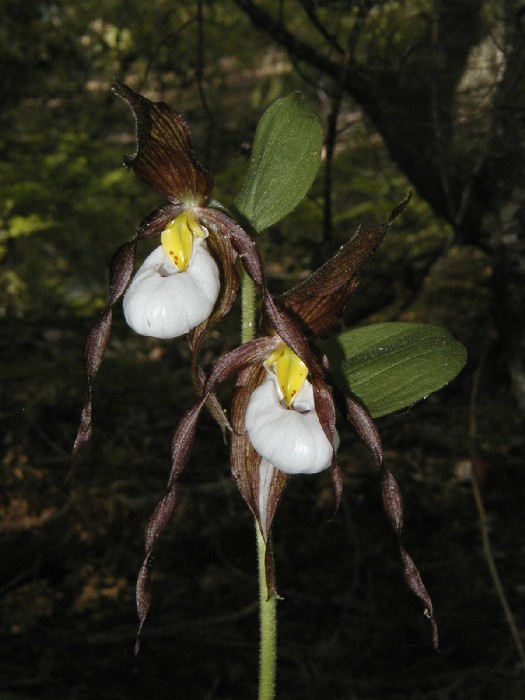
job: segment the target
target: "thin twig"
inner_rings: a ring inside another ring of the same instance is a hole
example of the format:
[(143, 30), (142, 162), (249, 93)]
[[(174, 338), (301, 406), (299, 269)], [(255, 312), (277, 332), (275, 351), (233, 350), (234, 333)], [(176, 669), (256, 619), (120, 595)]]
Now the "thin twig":
[(325, 147), (326, 158), (325, 163), (323, 193), (324, 200), (323, 215), (323, 243), (325, 247), (333, 239), (333, 214), (332, 210), (333, 186), (333, 159), (337, 137), (337, 122), (341, 107), (344, 90), (344, 85), (348, 62), (348, 54), (345, 54), (341, 66), (341, 75), (340, 80), (336, 82), (330, 113), (328, 117), (327, 130), (327, 135)]
[(204, 34), (204, 19), (203, 0), (197, 0), (197, 53), (196, 74), (198, 91), (203, 108), (210, 123), (215, 127), (216, 121), (214, 115), (209, 106), (204, 86), (205, 57), (204, 54), (205, 41)]
[(488, 341), (479, 361), (474, 375), (470, 399), (469, 412), (469, 436), (470, 446), (471, 480), (473, 492), (478, 514), (484, 554), (488, 569), (492, 579), (496, 593), (499, 599), (517, 651), (521, 661), (522, 668), (525, 672), (525, 652), (518, 627), (503, 587), (494, 558), (489, 536), (486, 512), (482, 498), (480, 485), (476, 467), (477, 461), (477, 429), (476, 410), (480, 379), (484, 364), (492, 344)]

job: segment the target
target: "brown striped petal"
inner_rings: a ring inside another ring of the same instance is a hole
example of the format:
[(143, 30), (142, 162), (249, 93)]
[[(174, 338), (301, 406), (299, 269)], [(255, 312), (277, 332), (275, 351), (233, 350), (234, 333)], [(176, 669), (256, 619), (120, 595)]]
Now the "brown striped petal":
[(351, 396), (346, 397), (347, 405), (347, 417), (361, 439), (373, 453), (380, 472), (383, 503), (387, 519), (397, 535), (400, 555), (404, 577), (408, 586), (424, 606), (424, 614), (429, 618), (432, 630), (432, 640), (434, 648), (438, 650), (438, 628), (434, 617), (432, 601), (424, 585), (420, 574), (412, 559), (405, 549), (402, 540), (403, 513), (404, 513), (402, 496), (397, 482), (383, 461), (383, 456), (381, 439), (376, 425), (364, 406)]
[(275, 571), (270, 535), (272, 523), (279, 503), (290, 476), (275, 468), (257, 453), (248, 438), (245, 426), (245, 416), (248, 403), (253, 392), (263, 381), (267, 373), (262, 362), (247, 367), (239, 376), (232, 400), (232, 423), (233, 429), (231, 449), (231, 470), (241, 494), (254, 516), (267, 545), (265, 556), (265, 572), (267, 591), (277, 597)]
[[(188, 334), (188, 341), (192, 351), (192, 375), (194, 386), (197, 392), (201, 394), (206, 380), (206, 376), (200, 362), (200, 350), (204, 339), (209, 329), (225, 316), (230, 310), (236, 298), (239, 282), (238, 276), (235, 266), (236, 254), (229, 240), (210, 227), (210, 232), (207, 240), (208, 246), (214, 256), (220, 262), (221, 284), (221, 290), (218, 303), (212, 314), (207, 319)], [(231, 429), (228, 421), (216, 394), (212, 392), (208, 397), (206, 405), (211, 414), (219, 424), (223, 432)]]
[(112, 90), (130, 105), (136, 119), (136, 129), (137, 149), (135, 154), (124, 158), (125, 165), (133, 170), (139, 179), (149, 185), (164, 198), (173, 203), (181, 203), (188, 207), (197, 206), (207, 202), (212, 188), (212, 177), (196, 160), (191, 150), (191, 141), (189, 129), (183, 118), (164, 102), (153, 102), (133, 90), (125, 84), (115, 83)]
[(145, 539), (145, 557), (138, 576), (136, 591), (136, 601), (139, 620), (139, 627), (135, 649), (136, 654), (139, 649), (139, 638), (147, 616), (151, 600), (150, 581), (150, 573), (151, 561), (156, 544), (170, 519), (175, 507), (177, 499), (177, 480), (188, 460), (195, 436), (199, 416), (204, 404), (204, 399), (195, 403), (183, 416), (174, 435), (172, 443), (172, 461), (171, 470), (165, 494), (158, 503), (146, 526)]
[(225, 213), (217, 209), (208, 208), (200, 212), (200, 217), (204, 224), (217, 230), (217, 232), (229, 239), (233, 247), (239, 256), (246, 271), (257, 287), (261, 288), (264, 282), (263, 267), (257, 246), (254, 240), (245, 232), (243, 228), (230, 219)]
[(130, 281), (133, 271), (137, 240), (148, 238), (161, 232), (169, 221), (181, 211), (180, 207), (169, 205), (158, 209), (149, 214), (140, 224), (133, 239), (119, 247), (114, 255), (110, 264), (110, 278), (108, 298), (104, 309), (100, 317), (91, 329), (85, 342), (84, 355), (84, 371), (86, 383), (86, 389), (80, 422), (73, 448), (71, 470), (75, 467), (81, 452), (89, 441), (92, 434), (92, 385), (101, 363), (110, 337), (112, 321), (112, 310), (114, 305), (121, 297)]
[(363, 266), (371, 259), (381, 244), (391, 225), (405, 209), (410, 199), (410, 194), (393, 211), (387, 221), (377, 226), (361, 226), (352, 239), (338, 251), (335, 255), (303, 282), (282, 295), (276, 300), (279, 305), (291, 312), (293, 316), (301, 322), (308, 333), (315, 336), (325, 332), (340, 318), (346, 305), (358, 287), (358, 275)]

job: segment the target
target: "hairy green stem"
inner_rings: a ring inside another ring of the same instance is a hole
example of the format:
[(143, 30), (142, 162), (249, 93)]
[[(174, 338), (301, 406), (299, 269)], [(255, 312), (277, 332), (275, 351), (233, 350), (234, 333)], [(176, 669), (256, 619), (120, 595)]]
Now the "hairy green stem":
[[(276, 600), (274, 594), (268, 593), (265, 568), (266, 550), (266, 545), (257, 522), (256, 522), (259, 592), (260, 620), (259, 688), (258, 700), (273, 700), (275, 696), (276, 652)], [(255, 304), (255, 290), (254, 283), (242, 269), (242, 326), (241, 337), (243, 344), (254, 338), (255, 334), (256, 309)]]
[(268, 591), (267, 586), (265, 566), (266, 544), (257, 523), (256, 524), (258, 563), (260, 619), (260, 650), (259, 689), (258, 700), (273, 700), (275, 696), (276, 652), (276, 596)]

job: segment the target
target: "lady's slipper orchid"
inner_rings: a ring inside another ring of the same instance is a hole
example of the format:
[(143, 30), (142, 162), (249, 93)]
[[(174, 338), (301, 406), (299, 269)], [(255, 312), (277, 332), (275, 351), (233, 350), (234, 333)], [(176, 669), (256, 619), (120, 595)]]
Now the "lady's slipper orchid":
[[(262, 384), (255, 389), (250, 398), (246, 411), (245, 424), (249, 439), (258, 454), (276, 468), (288, 474), (314, 474), (328, 468), (332, 464), (333, 446), (325, 435), (316, 412), (312, 386), (306, 378), (307, 370), (306, 366), (286, 345), (279, 349), (280, 353)], [(271, 354), (264, 366), (272, 365), (275, 353)], [(279, 380), (279, 373), (285, 377), (286, 387)], [(278, 366), (284, 364), (288, 365), (287, 372)], [(295, 371), (297, 364), (300, 369)]]
[[(183, 118), (163, 102), (152, 102), (124, 84), (116, 84), (113, 91), (128, 103), (135, 115), (137, 148), (135, 155), (124, 157), (124, 164), (133, 170), (137, 177), (150, 186), (167, 201), (143, 220), (139, 225), (132, 240), (122, 245), (116, 252), (110, 265), (110, 287), (106, 305), (99, 319), (91, 329), (85, 344), (84, 365), (87, 388), (79, 427), (73, 451), (73, 464), (92, 434), (92, 384), (101, 362), (110, 337), (113, 305), (122, 297), (132, 278), (137, 242), (161, 234), (161, 245), (146, 260), (131, 283), (124, 301), (125, 318), (138, 333), (163, 338), (172, 338), (186, 333), (193, 352), (192, 373), (195, 386), (200, 391), (204, 385), (205, 375), (199, 363), (199, 351), (207, 330), (231, 309), (238, 290), (238, 277), (235, 267), (236, 256), (241, 257), (245, 270), (259, 289), (263, 284), (262, 266), (255, 243), (245, 231), (211, 203), (212, 177), (197, 161), (192, 153), (189, 129)], [(218, 401), (213, 394), (208, 397), (207, 406), (223, 428), (230, 427)]]
[[(276, 509), (288, 480), (295, 474), (318, 472), (330, 467), (338, 505), (342, 487), (342, 474), (336, 458), (337, 442), (334, 397), (328, 384), (330, 373), (327, 358), (320, 355), (308, 340), (325, 331), (339, 319), (348, 301), (356, 289), (359, 271), (373, 255), (395, 219), (402, 213), (408, 202), (408, 197), (381, 226), (362, 228), (336, 255), (300, 285), (274, 300), (263, 286), (263, 312), (262, 327), (267, 334), (244, 344), (219, 358), (203, 384), (202, 397), (184, 415), (174, 435), (172, 445), (172, 466), (166, 492), (151, 517), (146, 532), (145, 558), (137, 582), (137, 605), (141, 630), (150, 606), (149, 571), (154, 548), (175, 507), (178, 478), (188, 460), (200, 412), (217, 385), (233, 375), (238, 375), (231, 411), (232, 433), (231, 468), (241, 494), (255, 516), (264, 539), (268, 540)], [(384, 504), (388, 519), (398, 535), (404, 575), (408, 585), (425, 606), (425, 612), (432, 624), (434, 644), (437, 648), (437, 629), (433, 616), (432, 603), (413, 561), (400, 543), (403, 513), (401, 496), (396, 481), (384, 463), (381, 441), (376, 425), (364, 406), (350, 395), (342, 401), (346, 416), (361, 440), (370, 448), (380, 469)], [(276, 593), (271, 548), (266, 549), (266, 573), (268, 589)]]
[[(181, 245), (176, 257), (183, 260), (182, 264), (175, 261), (174, 245), (166, 245), (165, 238), (166, 229), (163, 233), (162, 245), (156, 248), (147, 258), (136, 274), (126, 292), (123, 301), (124, 315), (129, 326), (139, 334), (164, 339), (174, 338), (185, 334), (206, 320), (211, 314), (220, 291), (220, 277), (219, 270), (215, 261), (208, 251), (204, 238), (195, 237), (186, 248), (186, 252)], [(186, 217), (188, 213), (184, 212), (178, 218)]]

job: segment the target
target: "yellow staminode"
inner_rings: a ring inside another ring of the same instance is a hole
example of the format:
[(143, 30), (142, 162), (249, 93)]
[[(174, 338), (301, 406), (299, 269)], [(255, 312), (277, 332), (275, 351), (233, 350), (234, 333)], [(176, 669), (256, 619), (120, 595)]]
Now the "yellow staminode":
[(269, 369), (273, 368), (283, 395), (286, 405), (290, 407), (304, 383), (308, 374), (308, 369), (305, 364), (287, 345), (283, 344), (269, 356), (265, 362), (265, 366)]
[(161, 238), (161, 242), (164, 249), (180, 272), (186, 271), (190, 261), (193, 247), (193, 237), (196, 236), (202, 238), (206, 237), (205, 232), (192, 213), (188, 211), (184, 211), (171, 222), (162, 233)]

